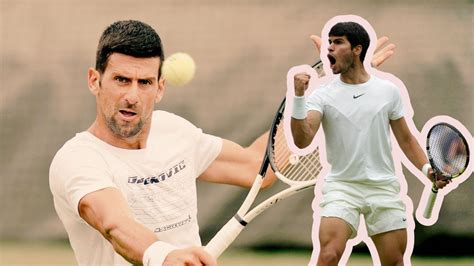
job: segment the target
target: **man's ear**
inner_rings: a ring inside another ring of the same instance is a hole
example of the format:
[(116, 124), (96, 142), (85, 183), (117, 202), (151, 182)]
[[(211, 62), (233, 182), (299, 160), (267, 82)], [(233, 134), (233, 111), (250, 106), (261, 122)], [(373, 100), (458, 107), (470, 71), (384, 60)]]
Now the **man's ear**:
[(159, 81), (158, 79), (158, 83), (157, 94), (155, 99), (155, 103), (159, 103), (163, 97), (166, 89), (165, 79), (162, 77), (160, 77)]
[(352, 49), (354, 53), (356, 56), (360, 56), (360, 55), (362, 51), (362, 45), (358, 45), (356, 46)]
[(88, 71), (88, 86), (90, 91), (93, 95), (97, 95), (100, 89), (100, 73), (96, 70), (93, 68), (89, 68)]

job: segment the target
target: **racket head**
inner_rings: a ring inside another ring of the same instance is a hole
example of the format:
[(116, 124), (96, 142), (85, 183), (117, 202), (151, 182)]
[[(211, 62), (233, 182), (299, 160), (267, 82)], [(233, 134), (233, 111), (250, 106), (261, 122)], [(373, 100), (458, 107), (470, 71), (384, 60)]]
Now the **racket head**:
[(285, 100), (283, 100), (270, 132), (269, 142), (267, 146), (267, 154), (270, 165), (276, 176), (282, 181), (292, 186), (304, 184), (314, 184), (318, 175), (322, 168), (319, 155), (319, 149), (317, 148), (311, 153), (304, 155), (297, 155), (291, 151), (287, 142), (284, 132), (284, 116)]
[(470, 156), (469, 147), (466, 139), (456, 128), (449, 124), (442, 122), (434, 125), (428, 132), (427, 139), (426, 148), (429, 160), (434, 172), (441, 174), (444, 177), (450, 179), (460, 176), (465, 170), (469, 164)]

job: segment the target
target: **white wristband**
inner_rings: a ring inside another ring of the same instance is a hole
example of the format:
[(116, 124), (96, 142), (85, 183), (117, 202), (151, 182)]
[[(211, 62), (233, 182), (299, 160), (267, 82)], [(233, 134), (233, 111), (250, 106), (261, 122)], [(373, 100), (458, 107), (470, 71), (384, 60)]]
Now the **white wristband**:
[(305, 97), (303, 96), (294, 96), (293, 99), (293, 104), (292, 117), (296, 119), (304, 119), (307, 117), (307, 113), (305, 105)]
[(163, 262), (164, 262), (167, 255), (172, 251), (178, 248), (168, 243), (161, 241), (156, 241), (145, 250), (143, 257), (143, 265), (146, 266), (162, 266)]
[(422, 169), (421, 169), (424, 175), (428, 177), (428, 170), (432, 168), (430, 164), (429, 163), (425, 163), (427, 164), (423, 165)]

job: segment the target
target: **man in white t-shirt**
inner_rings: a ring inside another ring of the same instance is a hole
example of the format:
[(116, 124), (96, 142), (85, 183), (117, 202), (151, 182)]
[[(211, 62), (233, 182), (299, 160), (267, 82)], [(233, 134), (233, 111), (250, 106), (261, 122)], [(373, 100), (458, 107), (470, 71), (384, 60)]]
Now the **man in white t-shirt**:
[[(91, 92), (96, 98), (97, 117), (87, 131), (79, 133), (65, 144), (56, 154), (50, 168), (50, 187), (53, 195), (55, 208), (68, 233), (69, 239), (79, 265), (120, 265), (124, 264), (165, 265), (216, 265), (215, 260), (202, 249), (198, 232), (196, 198), (196, 180), (250, 187), (259, 167), (266, 143), (265, 134), (246, 149), (228, 140), (205, 134), (183, 118), (164, 111), (154, 111), (154, 104), (161, 100), (165, 87), (165, 81), (161, 76), (161, 64), (164, 58), (160, 37), (149, 25), (138, 21), (119, 21), (109, 26), (101, 36), (96, 54), (96, 67), (88, 69), (88, 85)], [(274, 180), (274, 174), (269, 171), (264, 187)]]
[[(319, 254), (313, 254), (313, 258), (317, 258), (317, 265), (337, 265), (346, 247), (347, 241), (356, 236), (359, 225), (360, 215), (364, 216), (368, 233), (375, 245), (382, 265), (403, 265), (403, 257), (407, 244), (407, 216), (404, 203), (399, 196), (400, 189), (395, 172), (391, 149), (390, 132), (391, 128), (403, 152), (414, 165), (425, 172), (432, 181), (434, 176), (423, 151), (408, 127), (404, 117), (403, 106), (398, 87), (389, 81), (381, 79), (368, 73), (365, 69), (363, 63), (370, 41), (369, 35), (360, 24), (353, 22), (338, 22), (329, 30), (328, 60), (333, 74), (340, 74), (334, 79), (318, 88), (305, 100), (304, 93), (308, 86), (310, 75), (306, 73), (299, 73), (294, 76), (294, 95), (291, 129), (294, 142), (297, 147), (304, 148), (310, 144), (322, 123), (326, 141), (327, 160), (331, 165), (330, 173), (326, 177), (322, 191), (323, 197), (320, 203), (321, 211), (321, 220), (314, 223), (320, 227), (312, 230), (319, 230)], [(444, 187), (448, 181), (439, 180), (435, 184), (440, 188)]]

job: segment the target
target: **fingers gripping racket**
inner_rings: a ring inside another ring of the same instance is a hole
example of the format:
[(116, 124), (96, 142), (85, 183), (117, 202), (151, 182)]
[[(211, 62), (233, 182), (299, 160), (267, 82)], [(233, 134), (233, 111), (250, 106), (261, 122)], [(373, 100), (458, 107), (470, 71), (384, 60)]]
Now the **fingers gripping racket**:
[[(269, 133), (269, 137), (266, 150), (262, 164), (253, 184), (246, 198), (238, 211), (210, 241), (204, 249), (217, 259), (222, 253), (235, 239), (248, 223), (261, 213), (278, 202), (305, 189), (313, 187), (316, 182), (316, 178), (322, 168), (319, 158), (319, 149), (315, 149), (312, 153), (302, 156), (294, 155), (289, 149), (284, 135), (283, 116), (285, 105), (285, 98), (281, 104), (275, 116)], [(289, 187), (275, 194), (262, 202), (249, 211), (260, 189), (269, 164), (279, 180), (289, 185)], [(321, 69), (322, 64), (320, 60), (319, 62), (313, 65), (316, 70)]]
[[(455, 128), (451, 125), (446, 123), (438, 123), (431, 128), (428, 133), (426, 147), (429, 161), (434, 173), (435, 179), (441, 178), (450, 179), (460, 176), (466, 169), (469, 163), (469, 148), (465, 137)], [(423, 215), (426, 218), (430, 218), (437, 195), (438, 189), (434, 181), (434, 183)]]

